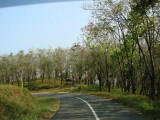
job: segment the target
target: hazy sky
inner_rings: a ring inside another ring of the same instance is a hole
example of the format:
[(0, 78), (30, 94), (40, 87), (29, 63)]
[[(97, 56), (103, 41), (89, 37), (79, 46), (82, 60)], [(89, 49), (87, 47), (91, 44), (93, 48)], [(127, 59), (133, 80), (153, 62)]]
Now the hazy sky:
[(0, 8), (0, 54), (7, 54), (11, 52), (16, 53), (20, 50), (27, 50), (31, 48), (43, 48), (54, 47), (52, 48), (61, 47), (69, 47), (74, 43), (77, 41), (77, 38), (80, 34), (80, 29), (88, 23), (90, 19), (91, 14), (91, 11), (87, 11), (82, 9), (83, 2), (77, 1), (67, 2), (54, 3), (44, 4), (32, 5), (15, 7), (5, 8)]

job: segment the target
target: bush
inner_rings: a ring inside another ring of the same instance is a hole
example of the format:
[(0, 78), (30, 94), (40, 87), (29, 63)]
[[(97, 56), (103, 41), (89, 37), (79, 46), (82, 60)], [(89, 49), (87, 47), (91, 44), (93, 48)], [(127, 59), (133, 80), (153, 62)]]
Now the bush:
[(31, 113), (35, 113), (36, 109), (36, 102), (34, 98), (32, 96), (27, 89), (21, 89), (17, 87), (8, 85), (0, 85), (0, 109), (1, 107), (0, 114), (0, 119), (3, 120), (16, 120), (20, 119), (24, 116), (29, 115)]

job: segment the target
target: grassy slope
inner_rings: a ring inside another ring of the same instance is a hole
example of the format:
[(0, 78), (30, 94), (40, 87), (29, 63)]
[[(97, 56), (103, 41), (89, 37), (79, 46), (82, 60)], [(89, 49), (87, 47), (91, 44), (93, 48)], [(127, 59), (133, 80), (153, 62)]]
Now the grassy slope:
[(36, 98), (39, 102), (38, 107), (39, 105), (38, 109), (39, 108), (37, 115), (40, 117), (38, 117), (39, 119), (37, 120), (48, 120), (56, 113), (59, 108), (60, 104), (60, 102), (53, 98), (48, 98), (44, 97), (46, 98)]
[(8, 85), (0, 85), (0, 120), (38, 120), (36, 119), (40, 120), (51, 117), (58, 109), (59, 107), (59, 101), (53, 98), (34, 98), (27, 89), (21, 89), (17, 87)]

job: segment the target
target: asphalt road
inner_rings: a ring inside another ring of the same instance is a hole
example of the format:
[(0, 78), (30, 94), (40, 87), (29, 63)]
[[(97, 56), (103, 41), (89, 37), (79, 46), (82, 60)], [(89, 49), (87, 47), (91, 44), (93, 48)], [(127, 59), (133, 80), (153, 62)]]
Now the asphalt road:
[(118, 103), (114, 102), (110, 100), (107, 100), (97, 96), (87, 95), (76, 94), (66, 93), (57, 93), (53, 94), (38, 94), (33, 96), (48, 97), (53, 97), (59, 99), (61, 103), (61, 105), (60, 109), (56, 114), (51, 120), (150, 120), (146, 118), (146, 117), (139, 114), (129, 108), (126, 107)]

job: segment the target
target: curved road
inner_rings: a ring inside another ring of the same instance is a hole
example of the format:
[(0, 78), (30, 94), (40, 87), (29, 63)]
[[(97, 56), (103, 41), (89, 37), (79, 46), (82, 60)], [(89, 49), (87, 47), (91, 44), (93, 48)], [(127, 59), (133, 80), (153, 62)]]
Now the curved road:
[(56, 114), (51, 120), (150, 120), (145, 117), (141, 115), (122, 105), (113, 101), (101, 98), (101, 97), (89, 95), (76, 94), (66, 93), (56, 93), (52, 94), (37, 94), (33, 96), (48, 97), (53, 97), (59, 99), (61, 103), (61, 105), (60, 109)]

